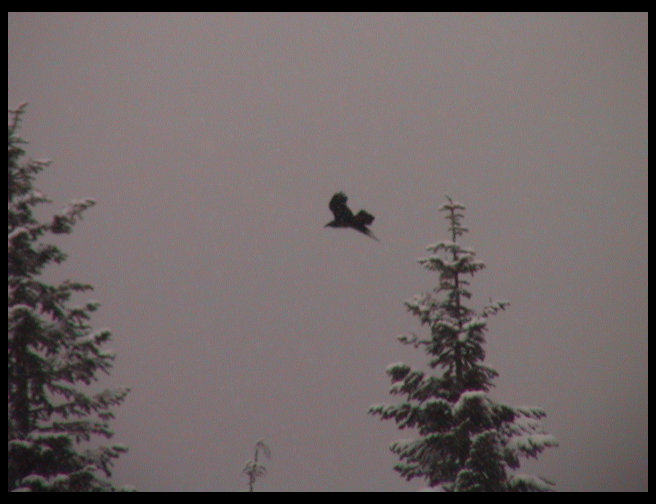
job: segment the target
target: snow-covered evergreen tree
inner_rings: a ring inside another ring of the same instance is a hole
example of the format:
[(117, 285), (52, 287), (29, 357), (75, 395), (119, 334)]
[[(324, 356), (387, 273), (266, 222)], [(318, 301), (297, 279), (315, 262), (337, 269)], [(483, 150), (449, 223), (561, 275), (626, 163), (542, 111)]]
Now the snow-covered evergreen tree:
[(11, 112), (8, 127), (8, 491), (104, 491), (116, 489), (107, 479), (114, 459), (128, 449), (121, 445), (88, 447), (84, 449), (79, 445), (98, 435), (109, 438), (113, 435), (108, 422), (114, 416), (109, 409), (121, 403), (128, 393), (128, 389), (108, 390), (93, 394), (88, 392), (88, 386), (97, 380), (99, 372), (109, 373), (114, 355), (100, 348), (111, 339), (109, 330), (93, 331), (89, 324), (90, 314), (98, 308), (98, 302), (88, 302), (81, 306), (70, 306), (69, 299), (73, 293), (91, 290), (91, 285), (68, 281), (52, 286), (40, 278), (46, 265), (63, 262), (66, 257), (55, 245), (39, 243), (45, 233), (70, 233), (74, 224), (94, 202), (90, 199), (75, 201), (47, 222), (39, 222), (32, 213), (36, 205), (50, 201), (33, 186), (34, 177), (50, 163), (44, 161), (24, 160), (23, 140), (18, 136), (19, 123), (24, 110), (23, 106)]
[(430, 255), (418, 261), (425, 269), (439, 273), (439, 285), (430, 292), (417, 295), (405, 302), (406, 308), (431, 330), (429, 336), (423, 339), (415, 334), (399, 336), (401, 343), (423, 349), (430, 356), (429, 367), (436, 371), (425, 372), (403, 363), (393, 363), (385, 370), (393, 383), (389, 393), (407, 397), (402, 403), (375, 405), (368, 411), (385, 419), (393, 419), (400, 429), (416, 429), (419, 437), (392, 443), (389, 449), (401, 459), (394, 469), (407, 479), (422, 478), (431, 486), (444, 491), (548, 491), (554, 484), (540, 477), (517, 474), (520, 457), (536, 457), (546, 447), (558, 446), (555, 438), (544, 432), (540, 420), (546, 415), (540, 407), (513, 407), (496, 402), (487, 395), (498, 372), (483, 364), (485, 356), (484, 345), (488, 318), (507, 307), (508, 301), (493, 302), (478, 312), (465, 304), (471, 297), (468, 278), (484, 268), (484, 264), (476, 259), (473, 250), (460, 245), (457, 240), (468, 231), (461, 223), (465, 207), (447, 196), (448, 202), (440, 207), (448, 220), (451, 239), (427, 246)]

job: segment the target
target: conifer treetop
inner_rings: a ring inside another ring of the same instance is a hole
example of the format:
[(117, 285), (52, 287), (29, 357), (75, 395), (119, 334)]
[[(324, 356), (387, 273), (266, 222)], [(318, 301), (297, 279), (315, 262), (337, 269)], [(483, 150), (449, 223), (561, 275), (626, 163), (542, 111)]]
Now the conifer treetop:
[(78, 306), (71, 304), (71, 295), (93, 289), (88, 284), (67, 280), (54, 285), (40, 277), (47, 266), (63, 262), (67, 257), (58, 247), (41, 241), (46, 234), (67, 234), (94, 203), (90, 198), (75, 200), (43, 223), (36, 219), (33, 212), (36, 205), (50, 202), (48, 198), (33, 186), (35, 178), (50, 162), (25, 159), (24, 141), (17, 135), (25, 105), (11, 112), (8, 127), (8, 490), (41, 491), (94, 491), (117, 490), (104, 477), (110, 477), (113, 461), (128, 449), (122, 445), (100, 446), (90, 449), (81, 449), (79, 444), (98, 436), (109, 438), (114, 436), (108, 422), (114, 418), (112, 408), (122, 403), (128, 393), (128, 388), (109, 389), (94, 393), (88, 388), (97, 382), (101, 373), (109, 374), (115, 356), (102, 348), (112, 338), (108, 329), (94, 330), (90, 324), (91, 315), (100, 305), (93, 300)]
[(498, 373), (484, 363), (485, 355), (484, 345), (488, 319), (507, 308), (509, 301), (491, 301), (479, 311), (468, 305), (471, 296), (469, 279), (486, 266), (475, 258), (475, 251), (460, 244), (459, 239), (469, 231), (461, 224), (466, 207), (447, 196), (447, 201), (438, 209), (446, 213), (450, 239), (429, 245), (426, 250), (432, 254), (417, 260), (427, 271), (438, 273), (438, 285), (430, 291), (415, 295), (404, 303), (408, 311), (429, 329), (429, 335), (423, 337), (413, 333), (397, 337), (401, 343), (423, 350), (429, 357), (429, 370), (416, 369), (402, 362), (391, 363), (385, 370), (392, 383), (389, 393), (406, 398), (399, 403), (372, 405), (368, 411), (384, 420), (394, 420), (400, 430), (411, 429), (419, 436), (394, 442), (389, 447), (401, 459), (394, 468), (405, 479), (423, 478), (429, 486), (447, 491), (544, 491), (552, 488), (551, 482), (538, 477), (516, 474), (520, 457), (536, 457), (546, 447), (557, 446), (557, 440), (543, 430), (540, 421), (546, 414), (540, 407), (512, 407), (492, 400), (488, 394)]

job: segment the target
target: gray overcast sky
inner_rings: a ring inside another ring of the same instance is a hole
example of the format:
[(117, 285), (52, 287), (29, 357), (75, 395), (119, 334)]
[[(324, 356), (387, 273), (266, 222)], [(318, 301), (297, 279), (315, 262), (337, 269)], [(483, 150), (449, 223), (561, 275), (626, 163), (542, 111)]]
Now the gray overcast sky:
[[(128, 385), (133, 390), (114, 422), (115, 440), (131, 447), (118, 462), (113, 481), (146, 490), (244, 490), (247, 482), (239, 474), (257, 439), (264, 438), (273, 452), (268, 476), (255, 485), (261, 491), (328, 490), (397, 491), (420, 489), (424, 483), (402, 481), (394, 471), (389, 442), (412, 435), (366, 414), (369, 404), (392, 401), (384, 368), (391, 362), (425, 363), (427, 358), (395, 341), (398, 334), (421, 330), (401, 302), (437, 282), (415, 262), (427, 244), (448, 238), (446, 220), (436, 211), (447, 193), (467, 206), (465, 241), (489, 267), (472, 280), (475, 307), (491, 298), (511, 300), (511, 308), (491, 321), (486, 361), (500, 373), (492, 397), (512, 405), (537, 404), (547, 409), (546, 427), (562, 444), (521, 468), (555, 480), (559, 490), (647, 490), (648, 486), (648, 77), (648, 14), (124, 14), (8, 14), (8, 106), (30, 101), (22, 132), (33, 158), (51, 158), (54, 163), (36, 185), (55, 201), (51, 214), (72, 198), (94, 197), (98, 204), (61, 244), (70, 260), (48, 274), (91, 283), (102, 306), (92, 325), (113, 330), (117, 364), (104, 386)], [(322, 228), (332, 218), (326, 203), (337, 189), (346, 191), (353, 207), (372, 211), (378, 243), (352, 231)]]

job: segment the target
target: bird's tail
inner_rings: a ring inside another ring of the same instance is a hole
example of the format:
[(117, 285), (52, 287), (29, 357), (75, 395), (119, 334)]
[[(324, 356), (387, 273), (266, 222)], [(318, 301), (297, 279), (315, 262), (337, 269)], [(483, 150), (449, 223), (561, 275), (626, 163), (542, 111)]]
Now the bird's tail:
[(377, 241), (380, 241), (374, 234), (372, 231), (367, 229), (365, 233), (368, 236), (373, 239)]

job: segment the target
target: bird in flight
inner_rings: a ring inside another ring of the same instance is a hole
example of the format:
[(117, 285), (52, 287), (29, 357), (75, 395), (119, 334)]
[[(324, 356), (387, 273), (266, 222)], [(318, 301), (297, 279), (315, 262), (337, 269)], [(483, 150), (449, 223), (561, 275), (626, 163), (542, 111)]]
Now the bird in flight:
[(326, 224), (324, 227), (331, 227), (338, 228), (343, 227), (348, 228), (352, 228), (378, 241), (377, 237), (366, 227), (374, 221), (374, 216), (362, 209), (355, 215), (353, 213), (346, 204), (348, 199), (344, 192), (337, 192), (331, 199), (328, 206), (334, 215), (334, 220)]

